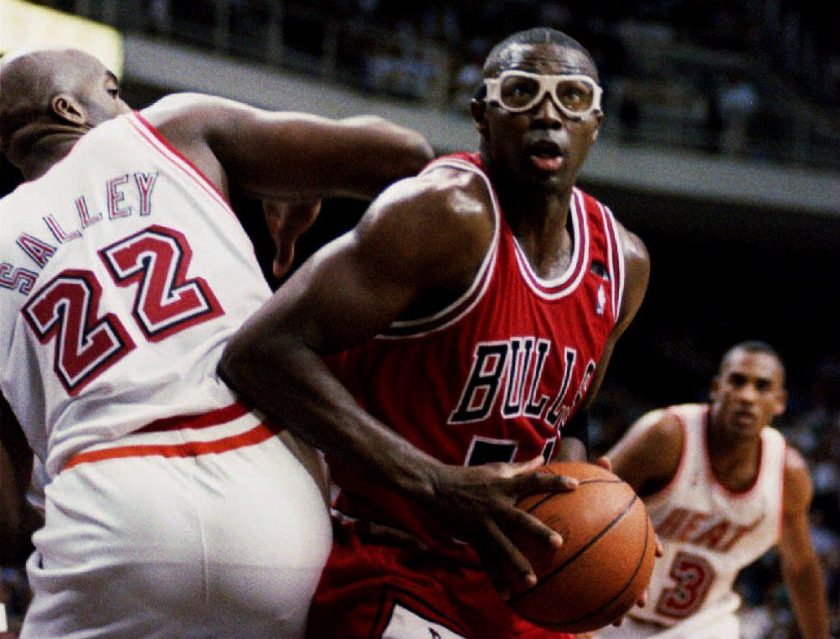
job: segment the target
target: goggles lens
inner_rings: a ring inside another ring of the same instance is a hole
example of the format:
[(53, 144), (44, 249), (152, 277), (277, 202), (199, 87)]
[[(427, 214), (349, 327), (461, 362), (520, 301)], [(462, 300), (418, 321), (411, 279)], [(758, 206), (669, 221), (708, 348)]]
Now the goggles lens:
[(585, 118), (595, 111), (600, 111), (602, 89), (591, 77), (582, 75), (541, 75), (518, 71), (505, 71), (497, 78), (488, 78), (484, 80), (487, 91), (487, 101), (494, 101), (507, 110), (513, 112), (521, 112), (531, 109), (542, 101), (546, 93), (550, 95), (556, 106), (568, 117), (580, 119)]

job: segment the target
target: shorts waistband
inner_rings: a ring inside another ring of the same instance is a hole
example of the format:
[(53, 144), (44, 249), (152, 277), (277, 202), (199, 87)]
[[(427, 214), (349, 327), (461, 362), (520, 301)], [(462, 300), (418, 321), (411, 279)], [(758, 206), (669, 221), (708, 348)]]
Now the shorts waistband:
[(81, 464), (124, 458), (154, 456), (173, 458), (194, 457), (207, 454), (218, 454), (261, 443), (280, 433), (283, 429), (241, 403), (237, 403), (201, 414), (176, 416), (158, 420), (115, 440), (96, 444), (72, 455), (63, 467), (62, 471), (70, 469)]

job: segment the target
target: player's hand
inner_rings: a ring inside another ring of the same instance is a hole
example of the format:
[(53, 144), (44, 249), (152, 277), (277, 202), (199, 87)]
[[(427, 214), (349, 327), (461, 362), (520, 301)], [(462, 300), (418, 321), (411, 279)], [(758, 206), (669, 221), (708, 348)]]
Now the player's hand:
[(561, 535), (534, 517), (516, 507), (516, 502), (525, 495), (541, 492), (559, 492), (575, 490), (578, 483), (575, 478), (536, 472), (545, 462), (541, 456), (528, 461), (519, 463), (494, 463), (471, 467), (444, 466), (441, 471), (434, 501), (431, 506), (442, 521), (449, 523), (455, 537), (469, 543), (478, 555), (500, 594), (506, 598), (510, 592), (535, 585), (537, 580), (534, 569), (512, 539), (527, 539), (549, 546), (559, 547), (563, 542)]
[(606, 456), (602, 456), (597, 459), (594, 463), (598, 466), (612, 473), (612, 464), (610, 459)]
[(292, 265), (294, 258), (294, 248), (298, 237), (313, 225), (320, 211), (321, 205), (320, 199), (306, 202), (263, 201), (263, 208), (264, 216), (271, 237), (275, 246), (275, 255), (272, 267), (274, 276), (278, 278), (282, 277)]

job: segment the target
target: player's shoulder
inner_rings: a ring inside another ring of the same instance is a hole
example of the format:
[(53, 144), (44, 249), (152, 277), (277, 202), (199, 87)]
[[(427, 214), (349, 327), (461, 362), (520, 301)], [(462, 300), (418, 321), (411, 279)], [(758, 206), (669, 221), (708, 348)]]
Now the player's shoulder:
[(199, 135), (203, 137), (208, 131), (229, 129), (236, 126), (239, 120), (253, 109), (249, 106), (226, 98), (193, 92), (184, 92), (167, 95), (140, 111), (141, 116), (165, 134), (182, 134), (186, 137)]
[(432, 165), (418, 175), (398, 181), (390, 186), (377, 197), (369, 211), (371, 219), (397, 218), (401, 223), (409, 223), (413, 220), (420, 227), (432, 227), (447, 230), (449, 234), (460, 240), (476, 239), (489, 240), (493, 227), (492, 200), (484, 180), (478, 173), (447, 165)]
[(788, 444), (785, 448), (784, 455), (783, 487), (784, 509), (789, 512), (806, 511), (810, 506), (813, 495), (813, 485), (808, 463), (800, 451)]
[(392, 184), (375, 199), (355, 228), (354, 233), (358, 246), (377, 251), (385, 259), (393, 259), (397, 254), (403, 268), (411, 268), (434, 287), (460, 286), (471, 281), (492, 243), (495, 226), (491, 205), (481, 198), (477, 188), (479, 176), (455, 169), (436, 168)]
[(141, 111), (144, 116), (153, 116), (160, 117), (176, 115), (217, 108), (236, 104), (235, 102), (216, 96), (194, 92), (180, 92), (165, 95)]
[(784, 446), (784, 464), (785, 474), (801, 475), (804, 474), (810, 477), (810, 474), (808, 462), (800, 451), (789, 443), (785, 441)]
[(644, 434), (650, 443), (671, 447), (675, 446), (681, 449), (685, 434), (684, 427), (684, 422), (680, 414), (680, 407), (673, 406), (654, 409), (643, 415), (635, 422), (634, 426), (640, 434)]

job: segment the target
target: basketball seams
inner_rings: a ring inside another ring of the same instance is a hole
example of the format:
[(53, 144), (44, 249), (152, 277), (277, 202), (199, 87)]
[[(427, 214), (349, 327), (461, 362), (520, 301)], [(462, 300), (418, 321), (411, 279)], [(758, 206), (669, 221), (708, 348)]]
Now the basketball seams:
[[(529, 514), (533, 514), (538, 507), (557, 495), (566, 493), (546, 493), (537, 501), (524, 510)], [(624, 482), (619, 479), (611, 479), (606, 478), (602, 479), (592, 479), (580, 480), (578, 484), (578, 489), (584, 485), (600, 483), (615, 484), (620, 484)]]
[(602, 529), (585, 544), (578, 548), (574, 554), (567, 558), (559, 565), (554, 568), (543, 576), (536, 585), (525, 591), (511, 597), (508, 603), (515, 603), (524, 598), (535, 593), (542, 585), (555, 577), (587, 551), (605, 535), (632, 510), (633, 505), (639, 500), (638, 495), (634, 494), (630, 501), (618, 515), (606, 526)]
[[(547, 548), (525, 545), (524, 552), (538, 569), (538, 580), (535, 586), (512, 596), (508, 602), (521, 617), (536, 625), (550, 630), (569, 633), (584, 632), (607, 625), (630, 609), (647, 586), (654, 559), (653, 532), (645, 504), (626, 482), (606, 469), (583, 462), (557, 462), (543, 467), (541, 471), (578, 478), (578, 490), (546, 493), (538, 492), (517, 501), (519, 507), (563, 535), (568, 543), (558, 551), (549, 552)], [(548, 571), (540, 576), (541, 569)]]
[[(643, 566), (650, 540), (650, 526), (645, 525), (645, 537), (643, 546), (633, 573), (627, 581), (622, 589), (618, 592), (608, 601), (603, 604), (600, 608), (593, 610), (578, 618), (570, 619), (562, 624), (554, 625), (550, 624), (543, 624), (545, 628), (554, 629), (567, 628), (572, 625), (582, 623), (591, 618), (601, 613), (615, 603), (620, 597), (626, 593), (628, 589), (634, 582)], [(541, 581), (535, 588), (543, 584)], [(540, 623), (536, 620), (535, 623)]]

